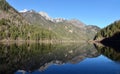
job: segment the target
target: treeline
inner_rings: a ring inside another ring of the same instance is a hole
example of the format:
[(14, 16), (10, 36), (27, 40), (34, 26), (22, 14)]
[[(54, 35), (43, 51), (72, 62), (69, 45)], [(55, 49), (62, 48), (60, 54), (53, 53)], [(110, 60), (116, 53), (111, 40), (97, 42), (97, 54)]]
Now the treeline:
[(94, 39), (95, 40), (100, 40), (106, 38), (111, 37), (115, 34), (119, 32), (120, 32), (120, 20), (118, 21), (116, 21), (105, 28), (104, 28), (99, 32), (97, 33)]
[(56, 37), (56, 33), (55, 35), (52, 31), (45, 29), (44, 29), (39, 26), (39, 27), (35, 25), (26, 25), (28, 24), (22, 25), (15, 25), (15, 23), (8, 19), (4, 19), (4, 18), (0, 20), (0, 40), (6, 39), (9, 40), (38, 40), (36, 41), (41, 40), (49, 39), (49, 40), (57, 38)]
[(0, 0), (0, 9), (7, 11), (10, 7), (8, 3), (4, 0)]
[[(37, 40), (35, 41), (43, 40), (66, 41), (87, 41), (91, 39), (93, 39), (93, 38), (96, 33), (95, 27), (91, 27), (87, 28), (88, 27), (81, 27), (83, 26), (79, 27), (75, 26), (74, 24), (66, 20), (67, 21), (59, 22), (60, 23), (56, 22), (56, 23), (49, 20), (46, 20), (44, 16), (43, 18), (39, 13), (34, 12), (27, 14), (29, 13), (24, 13), (24, 16), (13, 8), (13, 7), (6, 2), (6, 0), (0, 0), (0, 40)], [(75, 21), (78, 22), (80, 21)]]

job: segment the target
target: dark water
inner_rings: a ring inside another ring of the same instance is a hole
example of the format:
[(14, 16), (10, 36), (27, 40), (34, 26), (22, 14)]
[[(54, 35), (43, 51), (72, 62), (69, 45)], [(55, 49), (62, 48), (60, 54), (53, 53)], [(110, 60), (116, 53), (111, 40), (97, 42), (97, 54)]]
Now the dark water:
[(75, 44), (76, 43), (69, 44), (71, 43), (63, 44), (64, 43), (58, 44), (42, 44), (38, 43), (34, 44), (29, 44), (25, 43), (27, 44), (0, 44), (0, 74), (120, 74), (120, 52), (115, 50), (114, 48), (102, 46), (85, 43), (81, 43)]

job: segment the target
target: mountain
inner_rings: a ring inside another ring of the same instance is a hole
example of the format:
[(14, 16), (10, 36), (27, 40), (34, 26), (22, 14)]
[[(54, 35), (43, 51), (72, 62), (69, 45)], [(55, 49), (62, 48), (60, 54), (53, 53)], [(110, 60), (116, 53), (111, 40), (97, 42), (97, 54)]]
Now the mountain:
[(99, 29), (100, 28), (95, 28), (97, 27), (91, 25), (89, 26), (86, 25), (78, 20), (74, 19), (70, 20), (67, 20), (63, 18), (53, 18), (49, 17), (49, 15), (47, 13), (43, 12), (39, 12), (39, 13), (33, 10), (28, 10), (30, 11), (23, 12), (21, 13), (25, 19), (31, 23), (32, 24), (41, 26), (43, 28), (50, 30), (56, 34), (59, 38), (61, 40), (67, 40), (71, 41), (75, 40), (78, 41), (78, 40), (82, 41), (86, 41), (94, 38), (94, 37), (96, 33)]
[(0, 42), (3, 41), (20, 41), (18, 40), (23, 41), (27, 40), (32, 41), (32, 40), (35, 41), (45, 40), (50, 41), (48, 40), (57, 41), (87, 41), (93, 39), (94, 36), (99, 29), (94, 26), (90, 25), (91, 26), (86, 25), (78, 20), (74, 19), (70, 20), (67, 20), (63, 18), (51, 18), (47, 13), (43, 12), (37, 12), (33, 10), (27, 11), (29, 10), (25, 10), (20, 12), (17, 11), (11, 6), (5, 1), (7, 0), (0, 0)]
[(74, 19), (70, 20), (68, 20), (68, 22), (78, 27), (80, 27), (80, 28), (85, 26), (85, 24), (84, 23), (79, 21), (80, 20)]
[(0, 0), (0, 41), (6, 41), (10, 40), (8, 41), (17, 40), (35, 40), (44, 39), (48, 39), (55, 38), (56, 36), (54, 33), (50, 31), (37, 26), (30, 25), (30, 23), (24, 19), (24, 17), (17, 11), (11, 6), (5, 1), (7, 0)]
[[(116, 41), (120, 40), (119, 38), (120, 36), (120, 19), (119, 21), (115, 21), (115, 22), (100, 30), (96, 35), (94, 39), (94, 40), (99, 41), (103, 41), (101, 40), (110, 41)], [(106, 39), (107, 40), (105, 40), (105, 39)]]
[(0, 0), (0, 20), (10, 20), (8, 21), (13, 23), (13, 25), (17, 25), (30, 24), (28, 22), (24, 20), (24, 19), (21, 15), (21, 13), (20, 15), (18, 11), (17, 11), (6, 2), (6, 0)]
[[(30, 24), (26, 21), (24, 19), (21, 15), (21, 13), (20, 15), (18, 11), (17, 11), (12, 7), (4, 0), (0, 0), (0, 40), (6, 39), (10, 38), (8, 39), (13, 39), (14, 37), (14, 39), (18, 37), (18, 35), (16, 33), (20, 32), (19, 33), (19, 37), (20, 36), (22, 31), (19, 30), (22, 30), (23, 25), (25, 27)], [(24, 30), (26, 30), (25, 28)]]

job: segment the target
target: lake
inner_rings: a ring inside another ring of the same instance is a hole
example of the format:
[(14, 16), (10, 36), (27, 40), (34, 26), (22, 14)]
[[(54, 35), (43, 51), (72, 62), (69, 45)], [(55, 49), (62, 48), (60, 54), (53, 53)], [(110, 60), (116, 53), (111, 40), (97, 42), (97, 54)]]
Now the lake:
[(0, 44), (0, 74), (120, 74), (120, 51), (118, 51), (115, 49), (111, 47), (106, 47), (101, 45), (97, 45), (85, 43), (68, 43), (52, 44), (34, 43), (35, 44), (29, 43), (25, 43), (23, 44)]

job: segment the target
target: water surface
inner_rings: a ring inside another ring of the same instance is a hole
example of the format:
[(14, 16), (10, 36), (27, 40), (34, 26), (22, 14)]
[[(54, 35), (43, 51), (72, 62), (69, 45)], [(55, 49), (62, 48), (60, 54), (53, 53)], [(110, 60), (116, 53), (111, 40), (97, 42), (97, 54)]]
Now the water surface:
[(117, 51), (112, 48), (108, 47), (100, 46), (95, 45), (86, 43), (73, 43), (49, 44), (43, 44), (39, 43), (31, 44), (25, 43), (27, 44), (10, 44), (4, 45), (6, 44), (0, 44), (0, 74), (120, 74), (120, 52)]

